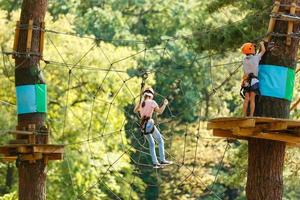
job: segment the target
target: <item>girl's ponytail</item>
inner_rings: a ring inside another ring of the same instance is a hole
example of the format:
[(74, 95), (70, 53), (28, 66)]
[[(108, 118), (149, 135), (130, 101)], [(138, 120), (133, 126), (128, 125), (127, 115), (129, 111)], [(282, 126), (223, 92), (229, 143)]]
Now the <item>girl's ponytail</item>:
[(146, 93), (145, 93), (142, 98), (142, 105), (141, 103), (142, 108), (144, 108), (146, 103), (145, 101), (146, 99), (152, 97)]
[(145, 101), (143, 101), (142, 103), (142, 107), (143, 109), (145, 105)]
[(141, 101), (142, 102), (141, 105), (142, 109), (145, 105), (145, 97), (146, 99), (145, 95), (143, 95)]

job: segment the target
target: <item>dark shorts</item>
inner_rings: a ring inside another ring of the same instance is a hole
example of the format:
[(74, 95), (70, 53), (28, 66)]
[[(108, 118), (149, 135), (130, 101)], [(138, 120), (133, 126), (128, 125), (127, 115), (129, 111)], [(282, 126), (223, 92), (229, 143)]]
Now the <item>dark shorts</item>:
[(247, 93), (253, 92), (258, 95), (260, 94), (259, 87), (259, 83), (255, 83), (254, 85), (250, 86), (244, 88), (244, 95)]

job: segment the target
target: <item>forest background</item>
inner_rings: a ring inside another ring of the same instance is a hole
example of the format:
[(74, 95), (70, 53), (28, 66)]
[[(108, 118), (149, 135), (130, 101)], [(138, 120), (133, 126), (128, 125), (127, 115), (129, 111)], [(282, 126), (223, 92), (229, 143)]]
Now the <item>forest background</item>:
[[(51, 163), (48, 168), (47, 195), (48, 200), (67, 199), (84, 199), (88, 200), (105, 199), (197, 199), (205, 200), (216, 199), (246, 199), (244, 190), (247, 174), (247, 143), (242, 141), (228, 142), (221, 138), (214, 138), (206, 128), (206, 120), (222, 116), (241, 116), (241, 100), (239, 95), (240, 83), (242, 74), (240, 46), (245, 42), (258, 42), (266, 32), (273, 1), (267, 0), (214, 0), (210, 1), (182, 0), (49, 0), (48, 12), (46, 18), (46, 31), (44, 59), (40, 67), (45, 77), (48, 87), (48, 113), (47, 122), (51, 128), (51, 143), (66, 144), (64, 161)], [(142, 79), (146, 71), (149, 76), (145, 84), (153, 86), (157, 93), (155, 98), (159, 104), (166, 97), (170, 103), (164, 114), (155, 118), (164, 137), (168, 160), (174, 160), (176, 164), (162, 170), (152, 170), (147, 141), (139, 134), (138, 117), (132, 112), (134, 103), (138, 101)], [(1, 144), (7, 143), (10, 137), (6, 132), (15, 128), (16, 122), (16, 106), (14, 80), (14, 59), (3, 53), (0, 68), (0, 120)], [(19, 17), (21, 0), (0, 0), (0, 43), (2, 51), (12, 52), (15, 24)], [(284, 175), (284, 199), (300, 199), (300, 150), (295, 147), (287, 150)], [(0, 200), (17, 199), (17, 169), (13, 163), (0, 163)], [(299, 98), (299, 85), (296, 80), (294, 99)], [(290, 117), (298, 120), (300, 111), (294, 111)]]

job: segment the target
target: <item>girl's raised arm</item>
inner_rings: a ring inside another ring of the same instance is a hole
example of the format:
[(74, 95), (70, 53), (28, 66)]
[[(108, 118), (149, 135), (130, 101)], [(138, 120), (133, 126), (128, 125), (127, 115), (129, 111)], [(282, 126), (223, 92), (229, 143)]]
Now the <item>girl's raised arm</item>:
[(140, 108), (140, 101), (137, 103), (136, 104), (134, 109), (134, 113), (138, 113)]
[(155, 110), (155, 112), (159, 113), (157, 114), (162, 114), (163, 113), (165, 109), (168, 104), (168, 100), (166, 99), (164, 99), (164, 102), (162, 106), (161, 107), (157, 107)]

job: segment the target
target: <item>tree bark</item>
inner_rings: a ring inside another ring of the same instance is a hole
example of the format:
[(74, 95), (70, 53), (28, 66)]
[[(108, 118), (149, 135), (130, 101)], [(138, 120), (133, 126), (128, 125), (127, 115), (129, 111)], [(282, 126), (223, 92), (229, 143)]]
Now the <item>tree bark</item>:
[[(283, 174), (285, 151), (286, 144), (282, 142), (277, 142), (269, 140), (258, 139), (250, 138), (248, 145), (248, 174), (246, 190), (247, 198), (249, 200), (281, 200), (283, 196)], [(275, 46), (272, 50), (268, 50), (262, 60), (261, 64), (277, 65), (295, 69), (299, 40), (297, 39), (292, 39), (292, 44), (289, 46), (286, 45), (286, 37), (272, 37), (272, 42), (274, 42)], [(255, 116), (260, 116), (278, 118), (289, 118), (290, 101), (271, 97), (261, 96), (258, 100), (256, 104)], [(276, 21), (274, 32), (279, 33), (287, 33), (287, 22), (281, 21)], [(299, 23), (294, 23), (294, 27), (293, 32), (299, 32)], [(281, 4), (291, 4), (291, 0), (281, 0)], [(298, 0), (296, 5), (299, 5), (300, 1)], [(284, 11), (281, 7), (280, 11)]]
[[(19, 200), (42, 200), (46, 199), (46, 166), (43, 160), (38, 160), (34, 163), (30, 163), (27, 161), (21, 161), (18, 168), (19, 176)], [(15, 61), (16, 65), (15, 74), (15, 82), (16, 86), (25, 85), (31, 85), (44, 83), (40, 75), (39, 63), (40, 61), (40, 56), (29, 55), (28, 57), (21, 55), (26, 52), (27, 28), (25, 29), (21, 29), (19, 35), (17, 51), (21, 54), (16, 54)], [(39, 27), (41, 22), (44, 22), (44, 20), (47, 8), (47, 0), (23, 0), (20, 20), (20, 24), (27, 27), (29, 20), (33, 20), (33, 25)], [(18, 129), (27, 129), (29, 124), (35, 124), (36, 129), (40, 129), (45, 123), (46, 113), (31, 113), (27, 114), (18, 114)], [(40, 35), (40, 30), (34, 30), (32, 36), (31, 48), (30, 52), (39, 53)], [(44, 135), (37, 138), (37, 143), (42, 144), (46, 142)]]
[(12, 188), (12, 187), (14, 180), (14, 168), (11, 164), (7, 164), (6, 179), (6, 184), (5, 182), (6, 188), (8, 191)]

